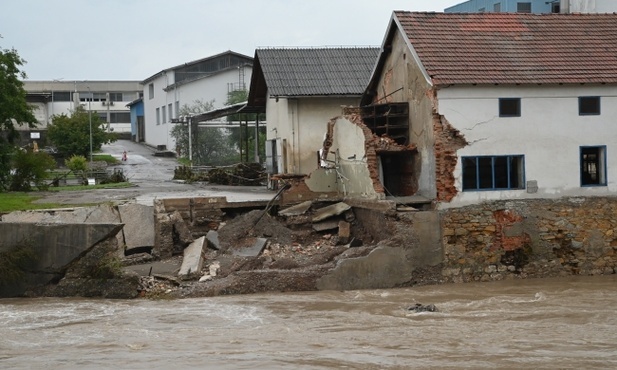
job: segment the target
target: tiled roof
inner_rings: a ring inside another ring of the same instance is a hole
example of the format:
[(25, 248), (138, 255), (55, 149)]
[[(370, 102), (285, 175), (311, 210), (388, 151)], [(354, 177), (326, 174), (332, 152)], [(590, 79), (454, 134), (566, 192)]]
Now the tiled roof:
[(502, 13), (423, 13), (395, 11), (393, 15), (404, 31), (435, 85), (456, 84), (526, 84), (617, 83), (617, 14), (536, 14)]
[(361, 95), (367, 85), (373, 68), (377, 60), (379, 48), (361, 47), (338, 47), (336, 48), (279, 48), (257, 49), (255, 54), (264, 76), (268, 91), (271, 96), (314, 96), (337, 95)]

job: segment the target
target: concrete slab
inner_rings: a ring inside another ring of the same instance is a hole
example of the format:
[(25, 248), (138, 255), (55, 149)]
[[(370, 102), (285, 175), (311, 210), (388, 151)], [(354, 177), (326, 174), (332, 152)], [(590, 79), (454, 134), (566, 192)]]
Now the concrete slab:
[(154, 207), (137, 204), (127, 204), (118, 206), (118, 210), (120, 215), (120, 219), (125, 225), (123, 231), (126, 248), (127, 252), (134, 248), (145, 247), (150, 247), (154, 246)]
[(318, 222), (312, 225), (312, 228), (316, 231), (320, 232), (321, 231), (331, 230), (335, 229), (339, 227), (339, 221), (337, 220), (328, 220), (324, 221)]
[(125, 271), (131, 271), (136, 273), (142, 276), (152, 276), (156, 275), (173, 276), (177, 276), (181, 266), (182, 260), (178, 258), (173, 258), (173, 259), (151, 262), (151, 263), (127, 266), (122, 269)]
[(28, 287), (45, 285), (52, 279), (58, 277), (66, 267), (89, 250), (98, 243), (114, 237), (122, 228), (122, 224), (98, 224), (78, 223), (74, 224), (56, 223), (18, 223), (0, 222), (0, 251), (9, 251), (16, 246), (25, 245), (30, 248), (37, 257), (32, 263), (24, 277), (10, 284), (0, 288), (0, 296), (14, 296), (22, 294)]
[(257, 238), (254, 244), (250, 247), (240, 249), (232, 250), (232, 254), (236, 256), (247, 257), (256, 257), (260, 255), (264, 248), (268, 240), (264, 238)]
[(196, 240), (184, 249), (184, 257), (179, 271), (178, 276), (183, 279), (188, 279), (200, 276), (204, 261), (203, 250), (205, 242), (205, 235)]
[(327, 219), (327, 218), (339, 215), (345, 212), (351, 208), (351, 206), (343, 202), (339, 202), (329, 206), (327, 206), (318, 210), (313, 217), (312, 222), (318, 222)]
[(292, 206), (278, 212), (280, 214), (278, 215), (287, 216), (295, 216), (304, 214), (309, 210), (313, 203), (312, 201), (305, 201), (305, 202)]
[(212, 249), (216, 250), (220, 250), (220, 243), (218, 235), (218, 232), (214, 230), (209, 230), (206, 235), (205, 237), (206, 237), (207, 246)]
[(336, 267), (328, 274), (318, 279), (316, 285), (319, 290), (347, 290), (370, 289), (385, 289), (397, 287), (404, 283), (409, 281), (413, 269), (412, 265), (408, 259), (406, 249), (398, 247), (388, 247), (382, 246), (376, 248), (367, 256), (342, 260), (338, 262)]

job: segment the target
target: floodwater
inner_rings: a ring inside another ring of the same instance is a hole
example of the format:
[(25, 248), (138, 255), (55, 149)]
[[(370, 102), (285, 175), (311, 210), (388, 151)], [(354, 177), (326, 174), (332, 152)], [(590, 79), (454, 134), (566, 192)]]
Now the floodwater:
[[(165, 301), (70, 299), (0, 299), (0, 368), (5, 369), (373, 369), (602, 369), (617, 368), (617, 276), (577, 277), (429, 286), (389, 290), (263, 294)], [(436, 305), (440, 312), (414, 313), (406, 309), (416, 303)]]

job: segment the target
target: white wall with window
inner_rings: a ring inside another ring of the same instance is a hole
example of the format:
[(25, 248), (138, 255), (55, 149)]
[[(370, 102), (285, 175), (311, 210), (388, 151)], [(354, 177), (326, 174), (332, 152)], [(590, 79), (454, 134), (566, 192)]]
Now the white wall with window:
[(50, 81), (44, 80), (25, 80), (24, 85), (29, 100), (35, 103), (35, 114), (39, 123), (38, 129), (45, 129), (55, 115), (65, 114), (70, 116), (77, 106), (81, 105), (86, 110), (90, 109), (93, 113), (98, 115), (101, 121), (108, 123), (108, 129), (119, 133), (131, 131), (130, 110), (126, 105), (139, 97), (142, 92), (142, 87), (138, 81), (68, 81), (54, 80)]
[[(146, 133), (145, 138), (147, 144), (159, 148), (164, 147), (169, 150), (175, 150), (175, 143), (171, 133), (174, 125), (172, 120), (180, 117), (178, 113), (184, 105), (194, 105), (197, 100), (208, 102), (214, 100), (214, 108), (224, 107), (230, 86), (238, 88), (239, 74), (238, 68), (231, 68), (208, 76), (175, 84), (175, 70), (167, 70), (156, 75), (143, 82), (144, 95), (151, 98), (144, 98), (144, 105), (145, 127)], [(252, 69), (249, 65), (244, 67), (243, 79), (249, 83), (251, 76)]]
[(458, 151), (458, 163), (454, 173), (458, 194), (452, 202), (443, 206), (457, 206), (498, 199), (542, 198), (588, 195), (608, 195), (617, 191), (617, 135), (614, 128), (617, 123), (617, 87), (596, 85), (556, 86), (455, 86), (438, 90), (439, 112), (467, 139), (468, 145)]

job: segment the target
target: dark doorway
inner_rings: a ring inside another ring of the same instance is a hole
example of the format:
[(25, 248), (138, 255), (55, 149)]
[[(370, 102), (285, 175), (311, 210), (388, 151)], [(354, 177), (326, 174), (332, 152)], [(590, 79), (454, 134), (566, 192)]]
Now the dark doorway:
[(137, 141), (140, 142), (144, 142), (145, 140), (145, 132), (144, 117), (142, 116), (138, 116), (137, 119)]
[(386, 196), (409, 196), (414, 195), (417, 190), (417, 181), (414, 175), (414, 153), (409, 151), (404, 151), (400, 152), (383, 152), (379, 153), (380, 163), (380, 179), (385, 189)]

